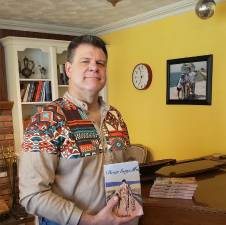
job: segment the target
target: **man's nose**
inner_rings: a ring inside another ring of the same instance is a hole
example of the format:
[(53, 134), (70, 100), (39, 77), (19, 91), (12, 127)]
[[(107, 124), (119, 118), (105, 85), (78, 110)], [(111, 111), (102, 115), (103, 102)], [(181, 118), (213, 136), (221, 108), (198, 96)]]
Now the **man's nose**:
[(90, 62), (89, 66), (89, 70), (93, 71), (97, 71), (98, 67), (97, 63), (95, 62)]

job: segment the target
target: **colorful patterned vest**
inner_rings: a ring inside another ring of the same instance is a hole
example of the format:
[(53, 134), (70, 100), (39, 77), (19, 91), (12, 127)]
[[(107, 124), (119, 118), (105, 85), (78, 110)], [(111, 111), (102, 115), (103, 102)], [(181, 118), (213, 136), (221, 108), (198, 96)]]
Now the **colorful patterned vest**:
[(61, 157), (66, 158), (77, 158), (94, 155), (105, 151), (109, 151), (113, 152), (118, 151), (125, 150), (129, 143), (129, 138), (127, 128), (119, 112), (114, 108), (110, 106), (110, 108), (106, 114), (100, 129), (101, 136), (95, 127), (93, 122), (89, 119), (84, 111), (65, 98), (59, 98), (50, 104), (43, 107), (43, 109), (32, 117), (32, 121), (25, 132), (23, 147), (24, 151), (46, 151), (50, 153), (57, 154)]

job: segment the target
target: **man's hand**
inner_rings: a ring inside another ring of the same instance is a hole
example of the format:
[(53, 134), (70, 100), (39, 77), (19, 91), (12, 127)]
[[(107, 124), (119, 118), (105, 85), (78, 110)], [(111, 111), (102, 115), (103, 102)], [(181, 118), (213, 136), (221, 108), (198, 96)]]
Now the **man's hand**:
[(126, 224), (132, 221), (137, 217), (135, 216), (119, 217), (114, 214), (113, 211), (114, 206), (118, 203), (118, 199), (119, 200), (117, 196), (115, 196), (110, 199), (105, 207), (97, 214), (92, 216), (93, 215), (84, 214), (82, 215), (80, 220), (79, 225), (117, 225)]

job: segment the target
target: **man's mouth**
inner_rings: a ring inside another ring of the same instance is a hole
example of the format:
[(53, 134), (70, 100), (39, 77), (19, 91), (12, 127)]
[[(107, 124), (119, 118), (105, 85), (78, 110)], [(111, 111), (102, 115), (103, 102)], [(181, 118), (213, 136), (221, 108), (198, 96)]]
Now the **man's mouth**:
[(85, 76), (85, 79), (92, 79), (101, 80), (101, 78), (96, 76)]

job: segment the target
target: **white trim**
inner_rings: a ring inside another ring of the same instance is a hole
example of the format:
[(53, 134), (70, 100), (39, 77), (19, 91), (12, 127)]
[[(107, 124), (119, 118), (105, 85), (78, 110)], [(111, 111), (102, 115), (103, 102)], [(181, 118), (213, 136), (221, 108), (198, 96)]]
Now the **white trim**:
[(84, 34), (89, 33), (89, 30), (87, 29), (76, 28), (76, 27), (61, 26), (50, 24), (33, 23), (29, 22), (22, 21), (10, 20), (0, 19), (0, 28), (3, 29), (19, 30), (26, 31), (38, 32), (47, 33), (59, 34), (72, 35), (80, 35)]
[(17, 51), (18, 49), (22, 51), (23, 50), (27, 47), (25, 46), (32, 46), (35, 48), (39, 48), (43, 50), (41, 51), (49, 51), (49, 46), (57, 46), (57, 48), (66, 49), (68, 49), (67, 48), (69, 41), (60, 40), (42, 39), (38, 38), (20, 37), (19, 37), (8, 36), (1, 39), (1, 44), (2, 42), (3, 46), (8, 46), (10, 45), (17, 46)]
[(195, 0), (184, 0), (179, 2), (168, 5), (145, 13), (137, 15), (138, 16), (131, 17), (127, 19), (121, 20), (117, 22), (100, 27), (96, 29), (93, 29), (92, 32), (94, 34), (102, 34), (111, 32), (131, 27), (146, 23), (166, 17), (172, 15), (178, 14), (183, 12), (188, 11), (193, 9)]
[[(193, 10), (195, 14), (195, 7), (197, 3), (198, 0), (184, 0), (179, 2), (175, 3), (153, 10), (150, 11), (127, 19), (121, 20), (117, 22), (100, 27), (91, 30), (91, 33), (94, 34), (98, 35), (108, 33), (119, 30), (136, 26), (142, 24), (161, 19), (162, 18), (182, 13), (184, 12)], [(223, 2), (225, 2), (226, 0), (215, 0), (216, 3)]]
[[(85, 29), (76, 27), (72, 27), (53, 25), (42, 24), (38, 23), (34, 23), (11, 20), (0, 19), (0, 28), (5, 29), (19, 30), (28, 31), (59, 34), (72, 35), (76, 35), (87, 34), (89, 33), (98, 35), (108, 33), (119, 30), (135, 26), (146, 23), (163, 18), (169, 16), (179, 14), (191, 10), (195, 11), (195, 5), (197, 4), (197, 0), (184, 0), (176, 3), (171, 4), (139, 15), (125, 19), (121, 20), (117, 22), (106, 25), (92, 29)], [(225, 2), (226, 0), (214, 0), (217, 2)]]

